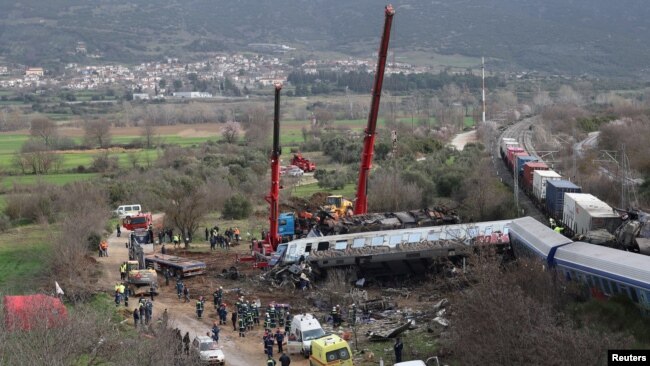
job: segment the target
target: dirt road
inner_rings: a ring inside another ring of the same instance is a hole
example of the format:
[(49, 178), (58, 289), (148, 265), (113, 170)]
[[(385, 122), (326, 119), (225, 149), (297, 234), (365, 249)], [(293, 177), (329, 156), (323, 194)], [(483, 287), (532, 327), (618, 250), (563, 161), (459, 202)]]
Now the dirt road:
[[(184, 303), (177, 298), (173, 281), (166, 287), (163, 279), (159, 278), (160, 290), (160, 295), (155, 297), (153, 319), (160, 317), (164, 309), (168, 309), (170, 324), (172, 328), (179, 328), (183, 334), (188, 331), (192, 340), (194, 336), (209, 333), (213, 321), (217, 320), (216, 314), (212, 306), (212, 298), (207, 298), (206, 309), (203, 315), (203, 319), (198, 319), (195, 310), (196, 299), (192, 294), (192, 285), (188, 285), (193, 300), (188, 303)], [(231, 326), (221, 326), (220, 339), (220, 345), (226, 357), (227, 364), (234, 366), (264, 365), (266, 358), (263, 352), (262, 337), (263, 331), (259, 329), (254, 330), (248, 333), (246, 338), (240, 338)], [(103, 269), (104, 275), (100, 281), (100, 287), (112, 296), (115, 283), (120, 281), (119, 267), (122, 262), (128, 260), (128, 251), (125, 246), (126, 241), (130, 232), (125, 230), (119, 239), (114, 232), (109, 238), (109, 257), (97, 258)], [(292, 355), (292, 365), (300, 366), (309, 364), (298, 355)], [(129, 308), (132, 312), (137, 301), (131, 300)], [(277, 361), (278, 356), (275, 352), (274, 357)], [(277, 345), (273, 350), (277, 353)], [(230, 312), (227, 318), (230, 322)], [(128, 323), (132, 324), (132, 320)]]
[(451, 145), (455, 147), (458, 150), (463, 150), (465, 145), (472, 142), (476, 142), (477, 141), (477, 137), (476, 130), (473, 130), (468, 132), (462, 133), (456, 135), (451, 142)]

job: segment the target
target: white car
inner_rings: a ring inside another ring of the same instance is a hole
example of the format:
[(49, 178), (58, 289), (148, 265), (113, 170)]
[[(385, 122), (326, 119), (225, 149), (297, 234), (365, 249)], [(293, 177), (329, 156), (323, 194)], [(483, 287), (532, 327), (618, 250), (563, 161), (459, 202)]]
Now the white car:
[(222, 351), (219, 347), (217, 343), (210, 337), (206, 336), (199, 336), (194, 339), (192, 344), (193, 348), (199, 354), (200, 360), (202, 364), (210, 365), (214, 365), (225, 366), (225, 357)]
[(304, 171), (299, 168), (296, 167), (296, 168), (289, 169), (286, 174), (289, 176), (294, 177), (298, 177), (303, 176), (304, 172)]

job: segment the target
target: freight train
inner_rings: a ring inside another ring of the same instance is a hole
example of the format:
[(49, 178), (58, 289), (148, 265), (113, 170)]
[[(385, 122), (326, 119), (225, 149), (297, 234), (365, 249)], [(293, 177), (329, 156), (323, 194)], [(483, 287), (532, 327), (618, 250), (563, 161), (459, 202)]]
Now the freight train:
[[(518, 181), (523, 190), (543, 213), (547, 216), (552, 226), (558, 225), (567, 237), (579, 238), (596, 243), (612, 245), (615, 240), (614, 233), (621, 225), (623, 221), (619, 212), (593, 195), (582, 192), (582, 188), (570, 181), (563, 179), (562, 175), (550, 169), (548, 165), (531, 155), (513, 138), (502, 138), (500, 142), (500, 154), (505, 164)], [(637, 252), (639, 248), (628, 248)]]
[(591, 295), (596, 298), (604, 298), (618, 295), (627, 297), (639, 307), (645, 315), (650, 314), (650, 257), (583, 242), (575, 242), (558, 233), (531, 217), (526, 217), (513, 220), (508, 226), (509, 242), (514, 258), (528, 257), (542, 260), (546, 268), (553, 270), (567, 280), (580, 282), (588, 288)]

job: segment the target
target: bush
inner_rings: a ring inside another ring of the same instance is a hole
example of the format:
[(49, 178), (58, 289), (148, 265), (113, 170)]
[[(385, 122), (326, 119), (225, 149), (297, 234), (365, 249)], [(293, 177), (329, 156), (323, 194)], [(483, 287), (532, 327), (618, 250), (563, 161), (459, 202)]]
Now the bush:
[(252, 205), (248, 198), (238, 194), (230, 197), (226, 201), (224, 205), (223, 215), (225, 219), (245, 219), (249, 217), (252, 211)]
[(318, 186), (322, 188), (333, 190), (342, 189), (349, 180), (348, 174), (344, 171), (340, 170), (330, 170), (320, 169), (315, 172), (314, 176), (318, 181)]
[(0, 213), (0, 232), (4, 232), (11, 228), (11, 222), (8, 216)]

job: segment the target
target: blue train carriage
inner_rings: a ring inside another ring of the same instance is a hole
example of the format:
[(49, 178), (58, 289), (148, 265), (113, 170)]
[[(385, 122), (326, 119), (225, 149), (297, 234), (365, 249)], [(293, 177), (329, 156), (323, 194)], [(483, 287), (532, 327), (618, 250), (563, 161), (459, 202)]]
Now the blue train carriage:
[(510, 239), (510, 244), (515, 258), (525, 257), (542, 259), (545, 263), (546, 268), (552, 267), (552, 259), (557, 248), (572, 243), (572, 240), (554, 231), (544, 224), (531, 217), (523, 217), (512, 221), (508, 226), (508, 232)]
[(558, 248), (554, 257), (554, 262), (558, 272), (562, 274), (566, 279), (580, 281), (588, 286), (592, 295), (596, 298), (623, 295), (632, 300), (646, 314), (650, 314), (650, 257), (638, 254), (582, 242), (575, 243)]

